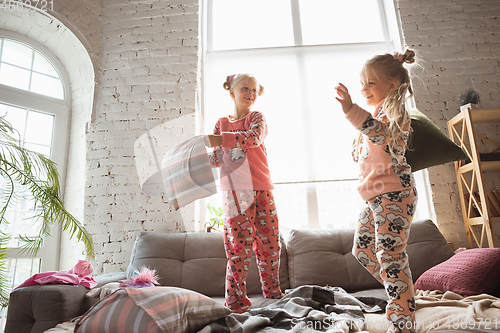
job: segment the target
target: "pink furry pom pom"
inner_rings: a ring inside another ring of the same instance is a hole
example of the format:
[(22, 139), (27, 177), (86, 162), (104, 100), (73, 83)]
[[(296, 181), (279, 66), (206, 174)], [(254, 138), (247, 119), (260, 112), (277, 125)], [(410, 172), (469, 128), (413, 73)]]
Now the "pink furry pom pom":
[(146, 267), (141, 267), (138, 273), (134, 271), (133, 281), (134, 283), (138, 283), (143, 282), (141, 283), (149, 282), (158, 285), (158, 278), (159, 278), (155, 269), (150, 269)]
[(156, 270), (147, 268), (148, 267), (140, 267), (142, 268), (138, 271), (140, 272), (134, 271), (132, 278), (132, 283), (130, 283), (127, 287), (133, 288), (133, 287), (137, 288), (154, 287), (154, 286), (159, 284), (158, 281), (158, 276)]

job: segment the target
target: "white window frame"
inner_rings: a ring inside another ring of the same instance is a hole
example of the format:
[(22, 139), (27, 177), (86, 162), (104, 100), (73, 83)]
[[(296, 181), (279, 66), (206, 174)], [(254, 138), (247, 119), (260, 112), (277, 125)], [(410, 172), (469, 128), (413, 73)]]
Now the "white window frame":
[[(64, 100), (59, 99), (0, 84), (0, 102), (6, 104), (38, 111), (49, 114), (54, 115), (53, 145), (52, 147), (51, 160), (57, 164), (60, 179), (61, 191), (60, 195), (63, 199), (65, 185), (66, 167), (69, 143), (69, 136), (71, 101), (71, 91), (67, 74), (63, 65), (51, 51), (41, 44), (27, 37), (14, 32), (0, 29), (0, 37), (16, 40), (32, 46), (48, 58), (55, 67), (59, 74), (64, 88)], [(51, 237), (45, 240), (37, 255), (41, 260), (40, 271), (53, 271), (59, 269), (61, 239), (61, 229), (60, 225), (54, 225)], [(20, 248), (8, 248), (7, 255), (9, 259), (20, 259), (27, 258), (26, 254), (20, 253)]]
[[(290, 48), (297, 48), (320, 51), (324, 49), (343, 49), (353, 46), (344, 44), (312, 45), (303, 45), (301, 32), (299, 0), (290, 0), (292, 13), (292, 20), (295, 45), (290, 47), (245, 49), (237, 50), (220, 50), (212, 51), (211, 40), (209, 36), (212, 29), (208, 18), (211, 14), (210, 0), (200, 0), (200, 29), (201, 47), (200, 58), (201, 80), (199, 87), (202, 93), (198, 95), (199, 101), (197, 116), (198, 134), (204, 134), (204, 111), (204, 93), (206, 84), (205, 75), (206, 60), (211, 54), (228, 55), (236, 55), (243, 52), (247, 54), (279, 49), (285, 51)], [(382, 44), (389, 45), (392, 50), (401, 50), (403, 43), (400, 21), (397, 16), (395, 0), (377, 0), (379, 4), (381, 20), (386, 23), (383, 27), (385, 40), (381, 42), (361, 43), (356, 43), (357, 47), (369, 47)], [(432, 203), (430, 187), (427, 170), (422, 170), (414, 173), (419, 193), (419, 201), (415, 218), (430, 218), (435, 220), (435, 214)], [(275, 182), (274, 185), (308, 183), (307, 190), (308, 218), (309, 228), (319, 228), (319, 216), (316, 187), (317, 181), (297, 182)], [(206, 207), (206, 200), (200, 200), (196, 208), (196, 215), (200, 222), (199, 229), (203, 229), (204, 223), (210, 219)], [(326, 181), (338, 181), (359, 180), (355, 179), (325, 180)]]

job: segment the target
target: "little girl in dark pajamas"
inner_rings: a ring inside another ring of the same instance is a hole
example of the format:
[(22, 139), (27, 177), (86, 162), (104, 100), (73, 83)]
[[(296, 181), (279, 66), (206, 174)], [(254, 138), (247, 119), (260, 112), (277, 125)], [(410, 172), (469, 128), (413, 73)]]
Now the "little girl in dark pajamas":
[(223, 193), (224, 229), (224, 245), (227, 258), (226, 287), (226, 306), (236, 313), (247, 312), (251, 304), (246, 291), (246, 277), (253, 249), (256, 255), (263, 295), (267, 298), (279, 298), (283, 296), (281, 291), (279, 277), (280, 250), (278, 217), (272, 191), (273, 187), (267, 161), (267, 154), (264, 143), (268, 130), (265, 118), (262, 113), (250, 110), (256, 100), (263, 92), (263, 88), (254, 77), (248, 74), (229, 75), (223, 86), (229, 92), (235, 103), (234, 114), (219, 119), (215, 125), (214, 134), (208, 136), (214, 151), (210, 158), (213, 167), (221, 167), (221, 176), (220, 185)]
[(366, 204), (360, 215), (353, 248), (353, 254), (368, 271), (383, 284), (389, 298), (386, 314), (389, 324), (389, 332), (416, 332), (414, 290), (406, 249), (410, 228), (417, 202), (417, 194), (411, 169), (404, 156), (410, 129), (410, 117), (405, 107), (405, 100), (413, 95), (408, 72), (403, 66), (404, 63), (413, 63), (415, 53), (409, 49), (403, 54), (388, 54), (376, 56), (366, 62), (361, 74), (362, 92), (369, 105), (375, 107), (372, 114), (353, 103), (346, 87), (342, 84), (336, 87), (338, 95), (337, 99), (341, 104), (347, 120), (360, 132), (353, 154), (360, 167), (360, 183), (357, 189)]

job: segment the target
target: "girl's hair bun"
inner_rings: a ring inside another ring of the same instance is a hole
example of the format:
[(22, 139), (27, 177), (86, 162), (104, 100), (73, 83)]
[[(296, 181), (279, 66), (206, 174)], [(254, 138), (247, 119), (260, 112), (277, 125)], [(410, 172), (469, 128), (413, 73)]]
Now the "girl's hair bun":
[(402, 55), (402, 62), (405, 63), (411, 64), (415, 62), (415, 53), (414, 51), (410, 49), (406, 49), (404, 53)]
[(226, 77), (226, 81), (223, 84), (223, 88), (226, 90), (230, 90), (232, 86), (232, 82), (236, 74), (233, 74)]

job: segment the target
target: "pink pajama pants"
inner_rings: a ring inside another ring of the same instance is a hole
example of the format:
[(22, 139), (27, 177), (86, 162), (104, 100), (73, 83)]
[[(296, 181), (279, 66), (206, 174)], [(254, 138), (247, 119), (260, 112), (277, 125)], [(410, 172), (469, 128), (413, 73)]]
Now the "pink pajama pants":
[(389, 324), (389, 332), (415, 332), (415, 305), (413, 284), (406, 249), (410, 228), (417, 202), (416, 188), (406, 190), (384, 193), (367, 201), (367, 205), (360, 214), (352, 253), (360, 263), (376, 278), (383, 284), (389, 298), (386, 314)]
[(256, 255), (257, 263), (259, 271), (261, 286), (264, 297), (269, 298), (282, 298), (282, 293), (280, 287), (279, 275), (280, 255), (279, 229), (277, 212), (272, 191), (268, 190), (236, 190), (236, 191), (223, 191), (224, 229), (224, 245), (227, 259), (228, 259), (226, 275), (226, 290), (225, 305), (234, 312), (239, 313), (247, 311), (251, 304), (246, 291), (246, 276), (251, 262), (252, 248)]

